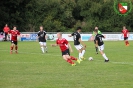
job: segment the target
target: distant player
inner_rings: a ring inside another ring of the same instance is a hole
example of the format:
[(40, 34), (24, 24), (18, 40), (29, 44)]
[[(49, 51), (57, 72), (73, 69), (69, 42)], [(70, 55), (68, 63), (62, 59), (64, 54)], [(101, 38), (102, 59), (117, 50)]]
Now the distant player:
[(98, 35), (99, 34), (102, 34), (100, 30), (99, 31), (97, 26), (96, 28), (95, 26), (95, 28), (92, 35), (90, 39), (93, 40), (94, 40), (95, 47), (96, 51), (96, 54), (98, 54), (98, 47), (96, 46), (96, 42), (95, 37), (96, 35), (94, 31), (97, 30), (98, 30)]
[(4, 28), (3, 29), (3, 30), (5, 34), (5, 40), (3, 41), (7, 41), (7, 37), (8, 33), (10, 30), (10, 29), (7, 24), (6, 24)]
[(10, 35), (11, 33), (11, 45), (10, 52), (12, 55), (14, 46), (15, 48), (15, 53), (19, 53), (17, 52), (18, 48), (17, 44), (18, 44), (17, 40), (17, 36), (20, 35), (20, 32), (18, 31), (16, 26), (14, 26), (12, 31), (11, 29), (9, 32)]
[(96, 45), (99, 49), (100, 53), (101, 53), (105, 60), (105, 62), (108, 62), (109, 60), (106, 56), (104, 52), (103, 53), (104, 47), (104, 43), (102, 39), (102, 38), (106, 38), (101, 34), (98, 34), (98, 30), (95, 30), (94, 32), (96, 35), (95, 39), (96, 43)]
[(73, 66), (77, 65), (71, 60), (74, 60), (78, 62), (79, 63), (81, 62), (75, 58), (76, 57), (70, 56), (69, 50), (69, 48), (72, 53), (72, 49), (71, 46), (65, 38), (62, 38), (62, 33), (58, 32), (60, 33), (57, 33), (57, 38), (59, 39), (56, 40), (56, 44), (52, 44), (51, 46), (59, 46), (62, 53), (63, 59), (65, 60)]
[(43, 26), (40, 26), (40, 31), (38, 33), (38, 39), (42, 52), (45, 53), (46, 52), (47, 53), (46, 38), (47, 36), (46, 37), (46, 33), (43, 29)]
[(124, 36), (125, 45), (128, 46), (129, 46), (128, 37), (129, 37), (129, 33), (128, 28), (127, 30), (125, 26), (124, 25), (122, 32), (122, 36)]
[(79, 60), (82, 61), (82, 59), (86, 59), (84, 57), (86, 45), (81, 41), (81, 37), (80, 33), (81, 31), (81, 27), (78, 27), (76, 32), (75, 32), (70, 35), (67, 36), (72, 37), (73, 36), (74, 41), (74, 45), (77, 50), (78, 50), (79, 54)]

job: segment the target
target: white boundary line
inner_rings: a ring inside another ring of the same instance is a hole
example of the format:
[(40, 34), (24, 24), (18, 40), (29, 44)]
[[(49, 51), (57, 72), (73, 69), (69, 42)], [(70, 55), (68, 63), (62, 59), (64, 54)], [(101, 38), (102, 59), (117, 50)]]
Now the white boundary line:
[[(52, 56), (61, 57), (61, 55), (54, 55), (46, 53), (42, 54), (44, 53), (34, 53), (22, 52), (18, 52), (21, 54), (35, 54), (39, 55), (37, 54), (44, 55), (48, 55)], [(110, 61), (109, 63), (118, 64), (129, 65), (133, 65), (133, 62), (114, 62)], [(45, 63), (43, 62), (7, 62), (4, 61), (0, 62), (1, 63), (17, 63), (15, 64), (20, 63)], [(10, 50), (4, 50), (0, 49), (0, 51), (5, 51), (6, 52)], [(96, 60), (99, 61), (104, 61), (102, 60)]]

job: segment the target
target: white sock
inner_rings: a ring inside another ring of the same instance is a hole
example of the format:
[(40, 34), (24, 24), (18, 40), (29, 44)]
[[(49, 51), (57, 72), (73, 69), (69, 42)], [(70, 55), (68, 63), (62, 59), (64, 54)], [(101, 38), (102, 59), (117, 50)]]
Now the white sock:
[(85, 52), (85, 50), (83, 50), (81, 56), (82, 58), (84, 56)]
[(42, 52), (44, 53), (44, 47), (41, 47)]
[(82, 59), (80, 58), (82, 53), (79, 53), (79, 60)]
[(108, 59), (105, 54), (105, 53), (101, 56), (103, 56), (105, 60), (109, 60)]

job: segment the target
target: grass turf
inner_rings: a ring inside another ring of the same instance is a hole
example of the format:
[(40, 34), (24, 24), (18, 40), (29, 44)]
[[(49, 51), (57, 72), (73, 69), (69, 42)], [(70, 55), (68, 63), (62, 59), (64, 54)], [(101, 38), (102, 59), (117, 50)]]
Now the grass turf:
[[(122, 41), (120, 42), (105, 42), (105, 52), (110, 61), (109, 63), (104, 63), (104, 59), (103, 58), (100, 54), (96, 55), (94, 46), (93, 42), (85, 42), (87, 46), (87, 49), (84, 57), (89, 58), (91, 55), (94, 59), (94, 61), (88, 61), (88, 59), (87, 59), (76, 66), (72, 66), (63, 60), (60, 52), (59, 47), (52, 47), (49, 45), (56, 42), (47, 42), (48, 48), (48, 53), (44, 54), (41, 53), (41, 50), (38, 43), (36, 42), (19, 42), (19, 54), (10, 54), (10, 43), (8, 42), (0, 42), (0, 88), (133, 88), (133, 60), (132, 53), (133, 43), (131, 40), (130, 42), (130, 46), (126, 47)], [(78, 53), (74, 47), (73, 46), (73, 42), (70, 42), (72, 47), (74, 51), (71, 55), (77, 57), (78, 57)]]

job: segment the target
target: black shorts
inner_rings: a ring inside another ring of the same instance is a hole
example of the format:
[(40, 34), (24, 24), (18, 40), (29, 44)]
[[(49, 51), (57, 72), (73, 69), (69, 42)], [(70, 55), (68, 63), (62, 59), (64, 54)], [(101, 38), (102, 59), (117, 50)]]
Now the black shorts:
[(15, 41), (11, 40), (11, 45), (12, 43), (16, 45), (17, 45), (17, 41)]
[(5, 36), (7, 36), (9, 34), (5, 32)]
[(124, 37), (124, 40), (127, 40), (128, 38), (129, 37)]
[(69, 49), (68, 49), (64, 51), (62, 51), (62, 56), (65, 55), (70, 55)]

